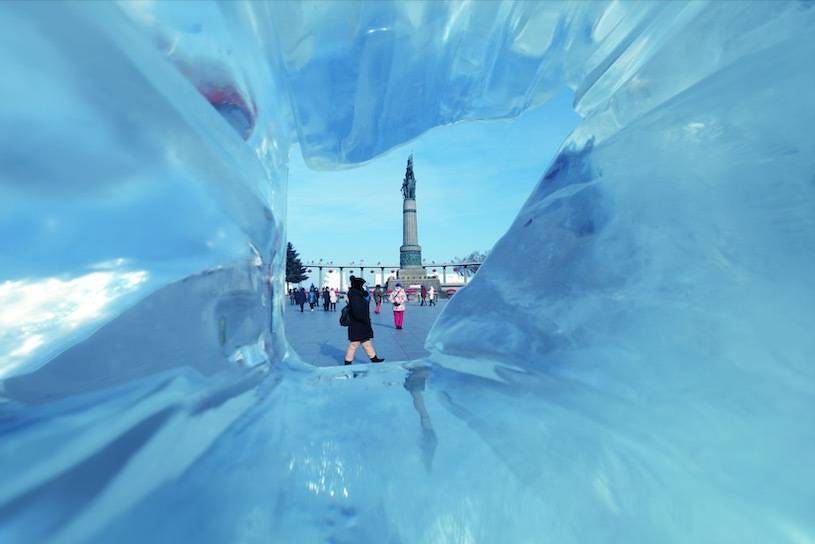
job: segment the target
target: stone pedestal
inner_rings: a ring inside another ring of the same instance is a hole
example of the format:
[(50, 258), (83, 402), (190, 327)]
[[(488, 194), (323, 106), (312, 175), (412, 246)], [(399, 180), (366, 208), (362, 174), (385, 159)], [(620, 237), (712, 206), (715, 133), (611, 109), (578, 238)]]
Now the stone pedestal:
[(403, 288), (407, 289), (411, 287), (419, 288), (423, 286), (429, 290), (433, 286), (436, 290), (438, 299), (443, 296), (440, 280), (436, 277), (428, 277), (423, 268), (409, 268), (399, 270), (396, 278), (389, 278), (386, 285), (386, 290), (393, 290), (397, 282), (401, 283)]

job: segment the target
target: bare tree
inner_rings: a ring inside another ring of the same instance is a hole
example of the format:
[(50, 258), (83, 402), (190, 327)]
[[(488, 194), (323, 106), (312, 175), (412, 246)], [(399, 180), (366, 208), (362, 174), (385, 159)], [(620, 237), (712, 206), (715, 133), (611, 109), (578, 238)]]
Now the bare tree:
[(453, 262), (469, 263), (464, 265), (454, 267), (453, 270), (464, 277), (467, 282), (478, 270), (489, 254), (489, 251), (484, 252), (476, 250), (472, 252), (464, 258), (454, 257)]

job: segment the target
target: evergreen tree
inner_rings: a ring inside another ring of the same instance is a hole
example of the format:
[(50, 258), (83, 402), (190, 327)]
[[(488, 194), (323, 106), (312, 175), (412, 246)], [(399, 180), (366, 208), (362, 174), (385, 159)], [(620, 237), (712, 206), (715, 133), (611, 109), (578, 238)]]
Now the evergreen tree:
[(301, 282), (307, 278), (306, 269), (302, 264), (297, 252), (293, 247), (290, 241), (287, 245), (286, 274), (286, 281), (289, 283), (296, 284)]

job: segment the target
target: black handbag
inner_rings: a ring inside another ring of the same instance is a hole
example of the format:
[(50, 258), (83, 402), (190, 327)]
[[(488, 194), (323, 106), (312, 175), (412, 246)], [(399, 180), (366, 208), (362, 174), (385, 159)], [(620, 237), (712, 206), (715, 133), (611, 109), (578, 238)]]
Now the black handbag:
[(340, 315), (339, 322), (341, 326), (346, 327), (350, 326), (351, 319), (350, 316), (349, 306), (347, 304), (343, 308)]

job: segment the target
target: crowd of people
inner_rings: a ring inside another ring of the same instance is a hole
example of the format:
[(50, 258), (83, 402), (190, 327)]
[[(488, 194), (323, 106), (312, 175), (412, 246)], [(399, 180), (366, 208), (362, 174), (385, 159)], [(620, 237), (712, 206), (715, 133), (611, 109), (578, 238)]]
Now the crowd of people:
[[(378, 357), (372, 342), (373, 336), (370, 314), (370, 303), (372, 298), (375, 305), (374, 310), (375, 314), (381, 314), (382, 302), (386, 300), (392, 304), (394, 325), (397, 330), (402, 330), (404, 326), (405, 311), (408, 300), (408, 294), (400, 282), (396, 283), (393, 291), (387, 292), (378, 283), (372, 291), (364, 287), (365, 279), (351, 276), (350, 280), (351, 286), (345, 296), (347, 312), (347, 324), (340, 322), (348, 328), (349, 345), (346, 351), (344, 365), (351, 365), (358, 346), (362, 346), (372, 362), (377, 363), (385, 360)], [(288, 290), (290, 305), (298, 305), (303, 313), (307, 303), (311, 312), (321, 305), (324, 312), (336, 311), (337, 302), (341, 295), (340, 291), (330, 287), (317, 288), (312, 284), (308, 290), (303, 287)], [(423, 284), (419, 290), (420, 306), (436, 306), (437, 293), (434, 287), (426, 288)]]
[(291, 305), (299, 305), (301, 312), (304, 312), (305, 303), (309, 305), (311, 311), (313, 312), (315, 308), (322, 304), (323, 311), (336, 311), (336, 304), (339, 297), (339, 292), (332, 288), (325, 287), (321, 290), (317, 288), (312, 284), (307, 292), (303, 287), (296, 289), (289, 289), (288, 293)]
[[(312, 284), (307, 291), (304, 287), (289, 289), (288, 294), (291, 305), (299, 305), (301, 313), (307, 304), (311, 312), (321, 307), (324, 312), (337, 311), (337, 301), (342, 295), (348, 303), (347, 293), (343, 294), (337, 289), (326, 287), (319, 289)], [(382, 305), (386, 299), (392, 304), (398, 300), (397, 306), (405, 304), (409, 298), (401, 283), (397, 283), (394, 290), (388, 293), (378, 284), (369, 293), (375, 304), (374, 314), (380, 314)], [(437, 302), (437, 293), (434, 287), (427, 288), (423, 285), (419, 292), (420, 306), (434, 306)]]

